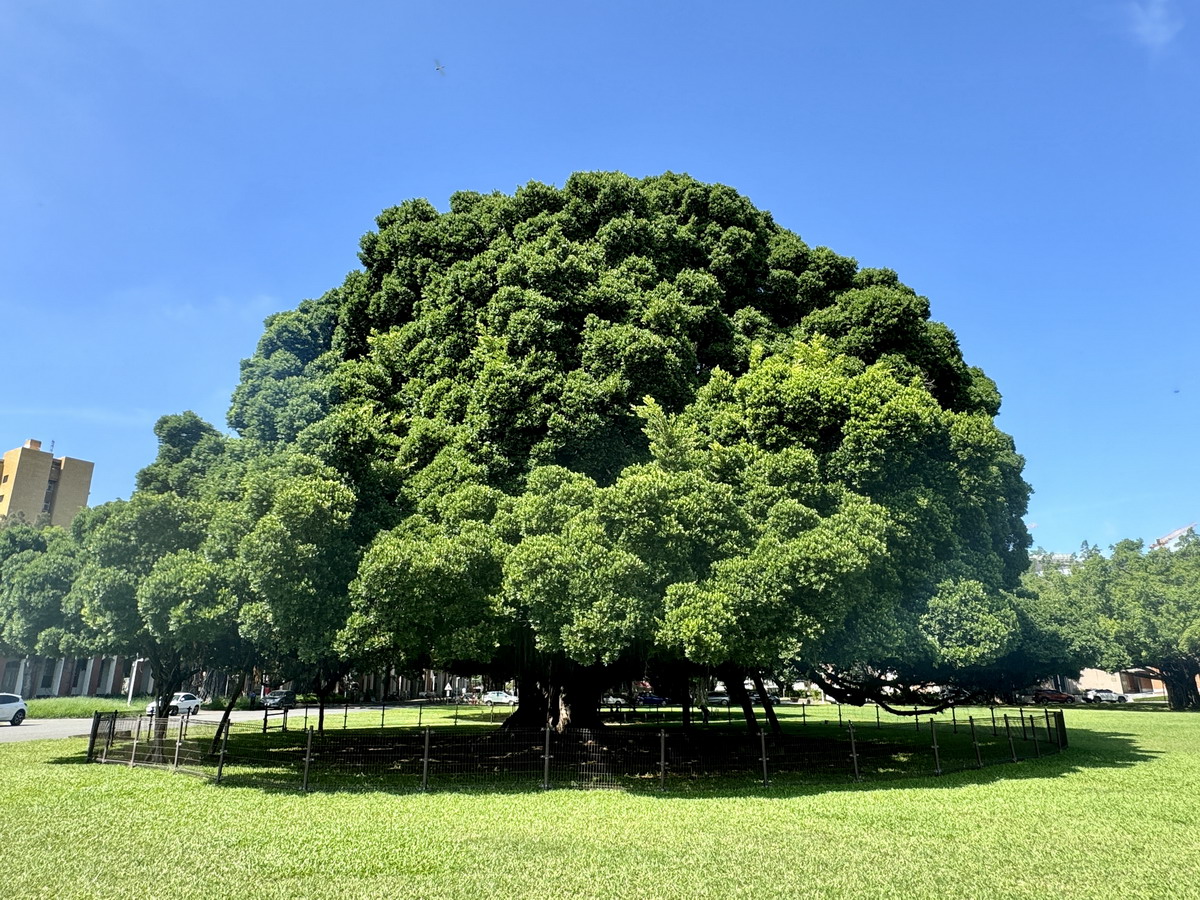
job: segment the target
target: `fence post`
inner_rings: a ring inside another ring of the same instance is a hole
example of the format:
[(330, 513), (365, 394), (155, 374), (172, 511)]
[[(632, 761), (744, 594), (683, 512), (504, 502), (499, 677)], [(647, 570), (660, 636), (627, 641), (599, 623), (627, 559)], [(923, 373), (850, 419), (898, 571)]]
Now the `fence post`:
[(995, 711), (995, 707), (993, 705), (990, 709), (991, 714), (992, 728), (993, 732), (993, 736), (997, 736), (997, 727)]
[(666, 731), (660, 728), (660, 790), (665, 792), (666, 788), (665, 780), (666, 772)]
[(1068, 746), (1068, 739), (1065, 724), (1065, 720), (1064, 711), (1058, 710), (1055, 715), (1056, 723), (1056, 729), (1058, 737), (1058, 742), (1060, 751)]
[(219, 758), (216, 783), (220, 784), (222, 779), (224, 766), (226, 758), (226, 751), (228, 735), (230, 730), (228, 723), (223, 731), (221, 748)]
[(94, 711), (86, 757), (86, 761), (90, 763), (93, 759), (95, 745), (98, 734), (101, 713), (98, 711)]
[[(1022, 736), (1022, 741), (1027, 741), (1025, 718), (1023, 708), (1019, 712), (1020, 716)], [(1032, 723), (1032, 715), (1030, 718)]]
[(118, 712), (114, 710), (109, 717), (109, 722), (107, 732), (105, 745), (101, 755), (101, 762), (107, 762), (107, 752), (111, 747), (115, 734), (115, 724)]
[(851, 722), (848, 727), (850, 740), (851, 754), (850, 752), (853, 768), (855, 782), (861, 781), (855, 740), (853, 723)]
[(135, 763), (137, 745), (140, 737), (141, 724), (142, 720), (140, 716), (136, 719), (136, 728), (130, 756), (129, 766), (133, 767)]
[(426, 727), (425, 734), (425, 757), (421, 761), (421, 790), (426, 791), (430, 790), (430, 731)]
[(302, 782), (302, 792), (307, 792), (308, 788), (313, 732), (313, 728), (308, 726), (307, 731), (306, 749)]
[(548, 722), (545, 727), (544, 750), (544, 768), (543, 789), (547, 791), (550, 787), (550, 761), (551, 757), (550, 750), (550, 726)]
[(877, 729), (881, 729), (880, 707), (877, 703), (875, 709), (876, 715)]
[(957, 735), (956, 707), (951, 706), (952, 720), (952, 732)]
[(175, 747), (175, 751), (172, 766), (173, 770), (177, 770), (180, 752), (185, 733), (185, 721), (188, 716), (181, 716), (180, 720), (177, 724), (177, 737)]
[(265, 735), (268, 729), (268, 719), (269, 711), (265, 706), (264, 709), (262, 732)]
[(1041, 751), (1036, 732), (1036, 723), (1031, 714), (1030, 721), (1030, 731), (1035, 749), (1036, 758), (1041, 758)]
[[(1047, 732), (1047, 740), (1049, 743), (1052, 732), (1051, 729), (1051, 724), (1050, 711), (1048, 707), (1045, 711), (1045, 717)], [(1061, 750), (1061, 747), (1058, 748)]]
[(763, 779), (764, 789), (770, 786), (768, 771), (768, 760), (765, 741), (765, 731), (760, 730), (759, 735), (760, 739), (761, 757), (763, 773)]
[(346, 730), (347, 725), (349, 702), (347, 701), (344, 707), (343, 726), (343, 730)]
[(936, 733), (935, 722), (931, 716), (930, 722), (933, 756), (934, 754), (935, 770), (934, 774), (939, 776), (943, 774), (940, 762), (940, 756)]
[(840, 729), (843, 725), (842, 706), (840, 702), (838, 703), (839, 727)]
[(1004, 714), (1004, 723), (1010, 749), (1011, 757), (1014, 763), (1018, 762), (1018, 758), (1016, 753), (1008, 714)]
[(802, 707), (802, 725), (806, 725), (806, 714), (807, 704)]
[(977, 760), (977, 767), (982, 770), (983, 766), (979, 744), (977, 738), (974, 720), (974, 717), (969, 717), (969, 722), (972, 742)]
[(288, 716), (289, 710), (285, 707), (282, 713), (281, 727), (281, 731), (285, 732), (288, 730), (287, 723)]

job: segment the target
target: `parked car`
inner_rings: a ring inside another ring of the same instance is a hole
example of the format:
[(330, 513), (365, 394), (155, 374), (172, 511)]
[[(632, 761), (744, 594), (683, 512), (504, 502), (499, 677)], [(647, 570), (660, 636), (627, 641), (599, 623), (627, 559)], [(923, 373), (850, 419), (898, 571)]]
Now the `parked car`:
[[(761, 703), (760, 696), (757, 692), (751, 692), (749, 696), (752, 703), (757, 704)], [(780, 698), (774, 694), (767, 694), (772, 705), (773, 706), (779, 704)]]
[[(175, 692), (169, 702), (168, 715), (184, 714), (189, 715), (196, 713), (200, 710), (202, 701), (194, 694), (186, 692)], [(151, 715), (157, 715), (156, 707), (157, 701), (152, 701), (146, 708), (146, 714)]]
[(668, 699), (652, 693), (641, 693), (636, 696), (634, 703), (635, 706), (660, 706), (667, 705)]
[(730, 705), (730, 700), (727, 694), (721, 693), (712, 693), (707, 696), (706, 701), (706, 706), (719, 706), (726, 707)]
[(1108, 689), (1092, 689), (1085, 692), (1083, 696), (1084, 701), (1090, 703), (1099, 703), (1103, 702), (1116, 703), (1124, 703), (1128, 702), (1128, 697)]
[(606, 695), (601, 700), (601, 706), (608, 707), (620, 707), (624, 705), (625, 701), (622, 697), (615, 695)]
[(1058, 703), (1074, 703), (1075, 699), (1074, 695), (1061, 691), (1049, 689), (1036, 689), (1032, 695), (1032, 701), (1037, 704)]
[(496, 705), (503, 705), (516, 706), (519, 702), (517, 696), (502, 690), (497, 691), (490, 691), (483, 694), (481, 698), (482, 703), (490, 707)]
[(262, 701), (262, 705), (267, 708), (280, 709), (293, 709), (297, 704), (297, 698), (295, 692), (290, 690), (273, 690), (263, 697)]
[(6, 721), (11, 725), (20, 725), (27, 716), (27, 705), (20, 695), (8, 693), (0, 693), (0, 721)]

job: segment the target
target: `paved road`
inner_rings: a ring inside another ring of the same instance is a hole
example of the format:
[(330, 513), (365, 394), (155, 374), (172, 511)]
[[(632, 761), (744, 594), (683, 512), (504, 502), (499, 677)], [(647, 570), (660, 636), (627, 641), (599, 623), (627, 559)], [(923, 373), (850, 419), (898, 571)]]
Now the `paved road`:
[[(90, 733), (92, 718), (49, 719), (41, 719), (27, 718), (19, 727), (0, 723), (0, 743), (82, 736), (86, 738)], [(236, 710), (230, 715), (234, 722), (262, 720), (262, 711)], [(218, 722), (220, 714), (212, 711), (206, 711), (195, 717), (195, 721), (205, 721)], [(289, 717), (289, 724), (295, 721), (292, 717), (298, 714), (303, 721), (303, 709), (292, 713)]]
[[(29, 717), (19, 727), (0, 723), (0, 744), (12, 742), (82, 736), (87, 737), (90, 733), (92, 717), (80, 718), (38, 719)], [(253, 710), (234, 710), (231, 715), (232, 722), (262, 721), (263, 709)], [(301, 707), (290, 711), (288, 719), (289, 727), (303, 728), (305, 721), (305, 709)], [(217, 723), (222, 715), (219, 711), (206, 710), (194, 716), (194, 721)], [(335, 712), (340, 717), (343, 706), (326, 707), (326, 722)], [(308, 724), (316, 725), (317, 707), (309, 707), (308, 712)], [(351, 713), (366, 710), (378, 712), (379, 707), (350, 706)], [(389, 705), (388, 710), (397, 708)]]

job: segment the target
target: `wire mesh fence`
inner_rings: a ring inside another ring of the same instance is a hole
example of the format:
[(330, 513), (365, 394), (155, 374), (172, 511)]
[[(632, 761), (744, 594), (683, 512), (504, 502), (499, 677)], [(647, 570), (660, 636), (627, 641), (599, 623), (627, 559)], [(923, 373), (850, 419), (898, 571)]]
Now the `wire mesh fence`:
[(643, 724), (567, 730), (503, 728), (479, 723), (444, 726), (327, 727), (321, 731), (285, 718), (227, 724), (185, 716), (166, 719), (112, 713), (95, 715), (88, 750), (89, 761), (138, 767), (156, 767), (206, 777), (218, 783), (295, 790), (389, 790), (604, 788), (688, 791), (731, 779), (770, 785), (773, 781), (845, 783), (930, 776), (1024, 760), (1060, 752), (1068, 746), (1063, 710), (979, 710), (897, 718), (870, 707), (849, 709), (822, 707), (788, 719), (781, 733), (732, 728), (720, 722), (704, 727), (656, 727)]

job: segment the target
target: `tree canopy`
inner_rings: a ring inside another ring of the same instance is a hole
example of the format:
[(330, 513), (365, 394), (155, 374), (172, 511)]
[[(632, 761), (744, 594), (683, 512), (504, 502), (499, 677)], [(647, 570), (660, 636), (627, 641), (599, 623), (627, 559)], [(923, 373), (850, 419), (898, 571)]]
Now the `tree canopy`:
[[(1022, 522), (1029, 490), (1012, 440), (994, 425), (1001, 398), (991, 379), (965, 362), (952, 330), (930, 319), (929, 303), (887, 269), (860, 268), (854, 259), (806, 243), (732, 189), (673, 174), (637, 179), (614, 173), (579, 173), (558, 188), (532, 182), (510, 195), (457, 192), (444, 213), (420, 199), (385, 210), (359, 244), (362, 266), (326, 294), (271, 317), (232, 400), (227, 438), (189, 413), (159, 421), (160, 457), (141, 473), (130, 513), (117, 511), (92, 536), (93, 596), (124, 590), (122, 603), (92, 600), (88, 615), (111, 618), (135, 606), (156, 641), (174, 622), (167, 598), (182, 592), (198, 616), (223, 615), (255, 647), (332, 673), (368, 659), (519, 679), (522, 717), (564, 725), (587, 720), (605, 686), (650, 675), (667, 680), (720, 671), (728, 678), (803, 670), (844, 699), (904, 699), (909, 689), (937, 684), (960, 696), (994, 687), (996, 666), (1038, 642), (1043, 625), (1019, 590), (1029, 539)], [(126, 582), (108, 585), (117, 533), (129, 538)], [(144, 544), (135, 534), (142, 516), (165, 517), (164, 535)]]
[(1011, 439), (994, 426), (1000, 394), (983, 372), (966, 364), (951, 330), (929, 318), (929, 304), (888, 269), (866, 269), (824, 247), (812, 248), (731, 189), (671, 174), (639, 180), (609, 173), (581, 173), (558, 189), (535, 182), (507, 195), (454, 194), (444, 214), (421, 199), (384, 211), (360, 244), (363, 267), (322, 297), (272, 318), (236, 392), (229, 422), (260, 455), (303, 451), (331, 467), (356, 499), (346, 533), (362, 557), (348, 590), (350, 612), (337, 642), (343, 653), (365, 649), (413, 666), (430, 664), (518, 674), (526, 697), (545, 697), (553, 719), (607, 678), (673, 667), (773, 671), (800, 658), (833, 688), (879, 696), (888, 683), (962, 683), (1009, 652), (1031, 626), (1015, 596), (1029, 541), (1021, 520), (1029, 493)]

